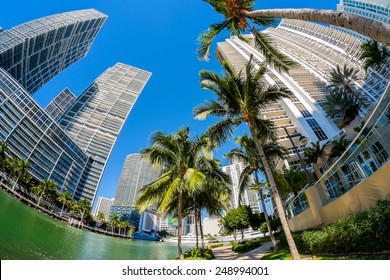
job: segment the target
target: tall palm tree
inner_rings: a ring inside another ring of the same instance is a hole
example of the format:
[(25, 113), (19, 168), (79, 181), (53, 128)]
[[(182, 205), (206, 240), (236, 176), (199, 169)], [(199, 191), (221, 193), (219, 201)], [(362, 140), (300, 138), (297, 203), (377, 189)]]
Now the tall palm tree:
[(52, 180), (45, 179), (38, 184), (38, 185), (33, 187), (33, 192), (39, 197), (38, 200), (37, 205), (40, 206), (41, 199), (54, 191), (55, 191), (55, 182)]
[(341, 93), (345, 95), (350, 94), (354, 96), (363, 106), (367, 107), (363, 100), (361, 98), (359, 94), (354, 90), (353, 85), (358, 79), (357, 73), (359, 71), (353, 68), (349, 68), (345, 63), (342, 69), (338, 64), (335, 69), (333, 69), (329, 76), (328, 80), (329, 84), (327, 88), (331, 91)]
[(373, 40), (367, 40), (366, 42), (361, 45), (361, 47), (363, 51), (360, 58), (361, 59), (365, 60), (364, 69), (367, 71), (369, 67), (379, 67), (385, 63), (389, 63), (388, 60), (390, 57), (390, 52), (387, 48), (386, 46), (378, 44), (378, 42)]
[(205, 248), (204, 236), (203, 232), (201, 210), (204, 209), (212, 216), (217, 216), (222, 217), (223, 211), (227, 211), (229, 207), (229, 202), (231, 191), (228, 185), (231, 183), (230, 176), (223, 172), (221, 168), (222, 166), (219, 160), (203, 158), (198, 162), (198, 167), (206, 176), (206, 180), (200, 189), (193, 194), (195, 215), (195, 226), (197, 230), (197, 222), (199, 223), (200, 235), (201, 236), (202, 248)]
[(12, 187), (12, 189), (13, 191), (21, 178), (22, 180), (27, 177), (28, 173), (28, 169), (30, 166), (28, 162), (28, 161), (20, 159), (16, 157), (14, 157), (11, 162), (11, 170), (12, 168), (11, 174), (11, 178), (12, 176), (15, 180), (15, 181)]
[(317, 177), (320, 177), (320, 173), (318, 167), (318, 160), (320, 159), (324, 160), (325, 156), (327, 155), (326, 152), (326, 148), (329, 143), (329, 141), (328, 141), (321, 145), (319, 140), (315, 142), (311, 142), (309, 147), (305, 147), (304, 150), (304, 154), (306, 163), (310, 164), (314, 164), (313, 165), (315, 169), (315, 173), (317, 174)]
[(308, 183), (307, 178), (305, 172), (299, 169), (295, 168), (290, 168), (292, 169), (287, 169), (282, 172), (282, 175), (287, 184), (289, 188), (289, 192), (293, 193), (295, 198), (297, 196), (299, 191)]
[(67, 191), (63, 192), (65, 193), (60, 193), (58, 197), (58, 200), (63, 203), (60, 214), (60, 216), (62, 216), (64, 208), (65, 208), (65, 205), (68, 205), (70, 200), (72, 200), (72, 195)]
[(118, 214), (114, 214), (109, 217), (109, 224), (111, 228), (111, 231), (114, 232), (114, 229), (119, 227), (120, 219), (119, 215)]
[[(214, 7), (217, 12), (225, 15), (225, 19), (222, 23), (212, 24), (206, 32), (200, 35), (199, 39), (200, 47), (196, 50), (201, 59), (208, 60), (210, 55), (210, 47), (215, 37), (223, 30), (227, 30), (231, 36), (235, 36), (244, 41), (248, 41), (248, 38), (242, 35), (248, 28), (254, 37), (255, 46), (264, 56), (265, 60), (275, 67), (277, 69), (281, 71), (287, 71), (292, 66), (296, 64), (288, 57), (277, 50), (273, 45), (270, 37), (266, 34), (261, 32), (254, 26), (250, 26), (250, 22), (244, 17), (237, 16), (236, 11), (237, 7), (235, 6), (239, 5), (243, 8), (252, 6), (254, 1), (225, 1), (219, 1), (211, 0), (213, 1), (203, 0)], [(259, 18), (252, 18), (251, 22), (267, 27), (272, 25), (276, 22), (273, 19), (257, 17)]]
[[(260, 181), (258, 177), (258, 173), (261, 167), (261, 161), (254, 142), (252, 138), (251, 138), (245, 133), (242, 137), (236, 138), (236, 142), (241, 146), (239, 148), (235, 148), (231, 150), (225, 155), (229, 160), (231, 162), (238, 161), (243, 162), (246, 166), (240, 176), (239, 181), (239, 205), (244, 192), (244, 190), (252, 187), (252, 175), (254, 175), (255, 181), (255, 185), (260, 195), (260, 200), (262, 204), (263, 211), (269, 234), (274, 248), (274, 252), (278, 251), (277, 250), (277, 244), (272, 231), (271, 226), (268, 215), (266, 209), (264, 199), (263, 189), (264, 185)], [(276, 146), (275, 142), (270, 142), (272, 143), (268, 147), (266, 143), (263, 148), (268, 159), (275, 155), (281, 157), (285, 156), (281, 147), (282, 146)]]
[(261, 118), (261, 110), (284, 97), (289, 97), (291, 93), (287, 88), (276, 86), (278, 85), (266, 86), (263, 80), (265, 69), (265, 64), (262, 64), (257, 71), (255, 71), (251, 56), (244, 72), (235, 73), (231, 66), (225, 60), (222, 64), (227, 75), (220, 75), (207, 71), (200, 71), (201, 87), (216, 93), (217, 101), (207, 101), (203, 104), (195, 108), (194, 112), (197, 119), (204, 119), (208, 116), (215, 116), (223, 119), (208, 129), (208, 135), (213, 142), (218, 143), (225, 141), (232, 136), (236, 127), (243, 123), (246, 123), (250, 131), (251, 136), (254, 142), (271, 189), (279, 216), (292, 254), (294, 259), (300, 258), (294, 241), (290, 232), (279, 193), (278, 193), (271, 169), (264, 151), (263, 145), (258, 138), (259, 134), (271, 135), (272, 122)]
[(82, 228), (84, 223), (84, 221), (83, 223), (84, 218), (91, 210), (91, 203), (87, 200), (84, 197), (84, 199), (77, 201), (77, 203), (79, 207), (81, 213), (80, 218), (80, 222)]
[(96, 214), (96, 218), (97, 226), (99, 227), (105, 222), (106, 222), (104, 213), (103, 213), (99, 211), (97, 215)]
[(351, 140), (346, 138), (346, 135), (343, 135), (343, 136), (336, 140), (331, 141), (332, 145), (331, 151), (329, 155), (332, 159), (335, 159), (341, 156), (347, 149), (347, 148), (352, 141)]
[(345, 94), (343, 90), (336, 90), (329, 93), (326, 97), (326, 101), (322, 105), (323, 109), (329, 117), (342, 116), (341, 120), (338, 124), (339, 127), (342, 128), (346, 126), (352, 122), (358, 115), (361, 104), (353, 95)]
[[(390, 45), (390, 26), (375, 20), (359, 16), (332, 10), (298, 9), (268, 9), (254, 10), (255, 0), (202, 0), (212, 6), (216, 12), (224, 16), (224, 20), (220, 23), (212, 24), (206, 32), (200, 36), (199, 41), (201, 45), (198, 51), (200, 58), (207, 59), (210, 53), (209, 48), (217, 34), (226, 29), (231, 35), (235, 35), (239, 38), (243, 38), (242, 34), (246, 31), (248, 27), (258, 33), (253, 27), (250, 27), (250, 22), (259, 25), (267, 27), (273, 22), (269, 19), (281, 18), (290, 19), (297, 19), (324, 23), (347, 28), (362, 34), (386, 45)], [(260, 38), (256, 38), (257, 44), (265, 54), (273, 55), (273, 51), (266, 50), (268, 44)], [(278, 58), (274, 60), (278, 63)]]
[(150, 184), (145, 186), (140, 190), (140, 194), (136, 202), (136, 206), (141, 213), (149, 207), (157, 203), (159, 207), (156, 213), (166, 216), (172, 211), (177, 212), (178, 226), (178, 250), (180, 259), (184, 258), (181, 241), (182, 229), (183, 198), (187, 194), (191, 195), (201, 188), (207, 179), (206, 174), (199, 169), (198, 163), (201, 159), (207, 145), (205, 138), (198, 138), (190, 139), (190, 131), (188, 127), (180, 128), (178, 132), (174, 134), (169, 134), (159, 131), (155, 132), (152, 136), (152, 146), (148, 148), (142, 149), (141, 153), (154, 164), (159, 165), (163, 167), (162, 175), (155, 181)]
[(0, 168), (5, 169), (5, 168), (4, 164), (7, 158), (7, 154), (9, 151), (9, 149), (7, 143), (3, 141), (0, 141)]

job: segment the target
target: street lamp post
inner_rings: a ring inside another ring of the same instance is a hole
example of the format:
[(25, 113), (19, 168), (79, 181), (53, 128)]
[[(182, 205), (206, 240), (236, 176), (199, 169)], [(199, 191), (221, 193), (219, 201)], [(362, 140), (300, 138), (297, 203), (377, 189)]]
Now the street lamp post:
[(302, 158), (299, 152), (292, 139), (294, 137), (300, 137), (300, 140), (304, 138), (305, 138), (301, 133), (297, 133), (292, 135), (291, 136), (286, 127), (283, 127), (287, 135), (287, 139), (288, 137), (293, 147), (294, 151), (298, 156), (300, 163), (301, 167), (304, 171), (308, 181), (308, 184), (312, 185), (312, 181), (310, 176), (307, 170), (306, 166), (303, 162)]

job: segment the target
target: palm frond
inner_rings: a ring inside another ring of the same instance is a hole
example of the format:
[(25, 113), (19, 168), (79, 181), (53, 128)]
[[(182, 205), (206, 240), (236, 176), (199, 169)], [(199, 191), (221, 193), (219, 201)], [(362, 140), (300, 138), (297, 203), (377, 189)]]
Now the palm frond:
[(232, 21), (230, 20), (226, 20), (222, 22), (214, 24), (211, 25), (206, 32), (202, 33), (197, 40), (200, 45), (196, 51), (199, 57), (199, 59), (204, 60), (209, 60), (210, 54), (210, 48), (212, 43), (215, 38), (223, 29), (227, 28), (231, 25)]
[(215, 101), (209, 100), (202, 104), (195, 107), (193, 111), (195, 116), (195, 119), (201, 120), (205, 120), (207, 116), (211, 115), (212, 116), (221, 117), (226, 116), (226, 108), (224, 107), (219, 103)]
[(252, 28), (251, 31), (254, 37), (255, 41), (255, 46), (258, 51), (262, 54), (267, 62), (274, 67), (279, 71), (286, 72), (294, 66), (298, 64), (285, 55), (279, 52), (272, 44), (272, 40), (267, 34), (263, 33), (255, 28)]
[(209, 127), (207, 133), (208, 137), (210, 138), (213, 143), (216, 143), (216, 145), (220, 145), (225, 142), (234, 135), (234, 132), (235, 128), (240, 124), (237, 122), (238, 118), (227, 118), (225, 119), (220, 121), (216, 124)]

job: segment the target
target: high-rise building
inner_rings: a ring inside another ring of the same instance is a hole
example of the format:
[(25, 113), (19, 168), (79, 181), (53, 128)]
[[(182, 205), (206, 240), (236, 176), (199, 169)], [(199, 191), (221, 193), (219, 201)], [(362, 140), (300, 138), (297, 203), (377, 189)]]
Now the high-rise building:
[(96, 80), (75, 101), (73, 95), (67, 89), (54, 99), (45, 111), (33, 100), (32, 95), (41, 87), (62, 70), (85, 56), (107, 17), (96, 10), (90, 9), (55, 15), (28, 22), (0, 33), (0, 139), (8, 144), (11, 156), (16, 156), (28, 161), (31, 166), (29, 170), (35, 180), (49, 179), (54, 180), (59, 191), (69, 191), (75, 199), (86, 199), (93, 202), (103, 172), (114, 144), (127, 117), (137, 98), (151, 74), (143, 70), (120, 63), (107, 70)]
[(126, 158), (124, 163), (116, 191), (115, 200), (114, 205), (129, 205), (134, 206), (139, 194), (139, 190), (144, 186), (151, 183), (159, 178), (161, 172), (161, 168), (154, 166), (146, 159), (140, 154), (129, 154)]
[(77, 187), (83, 184), (83, 177), (88, 175), (88, 165), (92, 164), (91, 159), (87, 156), (55, 121), (49, 116), (20, 84), (2, 68), (0, 68), (0, 140), (7, 142), (10, 152), (10, 156), (16, 156), (29, 162), (30, 166), (29, 170), (32, 176), (38, 181), (46, 179), (51, 179), (55, 181), (59, 191), (63, 191), (67, 190), (74, 196)]
[(114, 200), (114, 198), (108, 199), (109, 198), (99, 197), (95, 211), (95, 215), (96, 217), (99, 213), (99, 212), (103, 213), (106, 220), (108, 221), (109, 219), (110, 209), (113, 204)]
[(251, 189), (246, 189), (240, 198), (239, 191), (239, 181), (241, 174), (245, 167), (245, 165), (241, 162), (237, 163), (234, 163), (230, 165), (222, 167), (222, 171), (230, 176), (231, 180), (231, 191), (230, 208), (236, 208), (240, 205), (249, 205), (253, 212), (259, 212), (259, 205), (256, 192)]
[[(338, 65), (358, 69), (358, 79), (355, 83), (354, 89), (361, 94), (362, 99), (370, 106), (374, 105), (388, 82), (390, 69), (387, 67), (366, 73), (363, 69), (363, 63), (360, 59), (362, 40), (336, 29), (318, 24), (296, 20), (283, 20), (277, 28), (269, 28), (264, 31), (270, 36), (278, 49), (300, 64), (291, 69), (286, 73), (281, 73), (269, 66), (265, 75), (266, 81), (270, 84), (278, 84), (289, 88), (294, 95), (290, 98), (285, 98), (269, 106), (262, 111), (263, 118), (272, 120), (275, 125), (279, 143), (288, 149), (290, 157), (286, 160), (280, 160), (272, 164), (279, 169), (283, 167), (300, 167), (299, 159), (288, 136), (287, 132), (291, 135), (302, 135), (314, 142), (318, 140), (324, 142), (340, 137), (344, 132), (335, 125), (340, 120), (337, 116), (332, 119), (328, 118), (320, 105), (326, 100), (329, 73)], [(257, 67), (265, 59), (254, 47), (253, 38), (248, 35), (249, 43), (244, 42), (236, 38), (231, 38), (222, 43), (218, 43), (217, 56), (219, 60), (227, 60), (238, 71), (243, 68), (252, 53)], [(298, 138), (292, 139), (299, 153), (303, 153), (304, 143), (299, 143)], [(363, 108), (361, 112), (362, 117), (369, 109)]]
[(337, 10), (340, 11), (369, 18), (385, 23), (390, 24), (390, 0), (340, 0), (340, 4), (337, 5)]
[(149, 72), (130, 66), (118, 62), (116, 65), (108, 69), (85, 90), (79, 97), (71, 108), (61, 118), (60, 123), (68, 134), (88, 156), (94, 160), (88, 181), (81, 191), (80, 196), (93, 200), (103, 172), (117, 138), (132, 108), (145, 85), (151, 75)]
[(141, 225), (138, 225), (140, 217), (135, 208), (135, 203), (138, 197), (140, 188), (156, 180), (160, 176), (161, 170), (159, 167), (154, 166), (140, 154), (129, 154), (126, 158), (118, 184), (115, 197), (114, 204), (111, 208), (111, 214), (118, 214), (123, 219), (129, 220), (133, 225), (142, 230), (146, 229), (150, 230), (154, 230), (158, 227), (157, 222), (159, 219), (153, 210), (146, 211), (142, 214)]
[(86, 55), (97, 35), (107, 18), (105, 14), (93, 9), (88, 9), (58, 14), (31, 21), (14, 27), (9, 30), (5, 30), (0, 33), (0, 67), (4, 69), (9, 73), (26, 89), (28, 93), (33, 94), (56, 75)]
[(67, 190), (74, 196), (76, 189), (84, 184), (92, 161), (30, 96), (61, 71), (84, 56), (87, 52), (98, 32), (107, 18), (107, 16), (95, 10), (84, 10), (55, 15), (31, 21), (0, 33), (0, 140), (5, 141), (8, 145), (12, 156), (16, 156), (28, 161), (30, 165), (29, 171), (36, 180), (51, 179), (55, 181), (59, 191)]
[(45, 112), (49, 115), (56, 121), (58, 121), (61, 117), (73, 104), (76, 100), (76, 96), (67, 88), (66, 88), (58, 94), (45, 108)]

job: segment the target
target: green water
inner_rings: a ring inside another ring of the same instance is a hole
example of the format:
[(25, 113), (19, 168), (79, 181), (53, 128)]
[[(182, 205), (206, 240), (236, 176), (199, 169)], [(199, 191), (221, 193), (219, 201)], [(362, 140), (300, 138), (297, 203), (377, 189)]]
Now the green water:
[(175, 258), (178, 254), (177, 245), (174, 243), (165, 243), (136, 240), (126, 240), (93, 233), (75, 228), (39, 213), (0, 190), (0, 259), (4, 260), (9, 259), (28, 260), (41, 259), (75, 260), (126, 260), (137, 259), (145, 260), (150, 259), (154, 260)]

